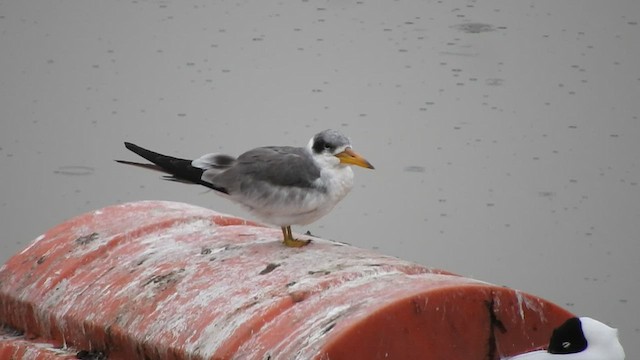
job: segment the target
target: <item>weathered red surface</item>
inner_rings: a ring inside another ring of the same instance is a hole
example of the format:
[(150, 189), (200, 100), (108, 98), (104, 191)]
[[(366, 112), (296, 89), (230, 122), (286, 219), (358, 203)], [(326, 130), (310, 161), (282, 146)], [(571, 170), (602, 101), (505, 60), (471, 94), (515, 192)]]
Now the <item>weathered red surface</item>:
[(71, 351), (68, 349), (63, 349), (59, 346), (55, 346), (49, 343), (39, 341), (39, 339), (32, 337), (27, 337), (23, 334), (14, 330), (0, 327), (0, 359), (5, 360), (31, 359), (36, 360), (51, 360), (76, 359), (77, 351)]
[(518, 291), (481, 282), (335, 242), (316, 239), (307, 247), (296, 249), (281, 245), (281, 231), (181, 203), (149, 201), (112, 206), (74, 218), (48, 231), (0, 268), (0, 324), (25, 332), (21, 337), (0, 337), (0, 360), (5, 354), (42, 348), (34, 339), (52, 344), (48, 348), (63, 347), (59, 354), (47, 352), (29, 359), (62, 359), (80, 350), (108, 355), (109, 359), (494, 359), (545, 345), (553, 328), (572, 315), (547, 301)]

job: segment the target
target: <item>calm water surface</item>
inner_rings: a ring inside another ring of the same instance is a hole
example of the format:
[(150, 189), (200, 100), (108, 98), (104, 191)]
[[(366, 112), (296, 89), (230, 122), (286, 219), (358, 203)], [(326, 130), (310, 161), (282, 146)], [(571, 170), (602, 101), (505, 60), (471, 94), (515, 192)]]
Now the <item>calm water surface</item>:
[(111, 204), (146, 199), (183, 201), (246, 217), (248, 213), (201, 188), (160, 181), (157, 175), (114, 164), (113, 158), (134, 158), (121, 144), (126, 140), (179, 156), (191, 157), (218, 150), (235, 154), (258, 145), (304, 145), (313, 134), (326, 128), (338, 128), (352, 137), (355, 148), (377, 166), (375, 172), (356, 170), (357, 184), (353, 192), (328, 216), (309, 227), (294, 230), (312, 233), (542, 296), (580, 315), (591, 316), (619, 328), (629, 359), (640, 352), (640, 100), (640, 2), (633, 0), (608, 2), (583, 0), (520, 2), (488, 1), (312, 1), (284, 2), (268, 1), (224, 2), (172, 1), (76, 2), (14, 1), (0, 3), (0, 251), (0, 264), (44, 231), (70, 217)]

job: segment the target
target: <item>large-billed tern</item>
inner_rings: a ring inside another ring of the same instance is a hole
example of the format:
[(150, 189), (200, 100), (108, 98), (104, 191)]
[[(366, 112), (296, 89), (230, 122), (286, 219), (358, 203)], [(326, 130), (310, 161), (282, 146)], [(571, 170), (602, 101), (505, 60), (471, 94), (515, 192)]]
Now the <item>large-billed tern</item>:
[(264, 222), (281, 227), (284, 237), (284, 245), (292, 247), (302, 247), (311, 241), (294, 239), (291, 230), (291, 225), (307, 225), (317, 220), (331, 211), (338, 202), (344, 198), (353, 186), (353, 172), (349, 164), (371, 169), (375, 168), (366, 159), (353, 151), (349, 139), (338, 131), (332, 130), (325, 130), (313, 136), (306, 147), (274, 146), (260, 147), (247, 151), (236, 158), (230, 155), (215, 153), (206, 154), (194, 160), (181, 159), (157, 153), (125, 141), (125, 147), (154, 164), (149, 164), (120, 160), (116, 160), (122, 163), (160, 171), (169, 174), (168, 179), (202, 185), (212, 189), (218, 194), (245, 206), (253, 214)]

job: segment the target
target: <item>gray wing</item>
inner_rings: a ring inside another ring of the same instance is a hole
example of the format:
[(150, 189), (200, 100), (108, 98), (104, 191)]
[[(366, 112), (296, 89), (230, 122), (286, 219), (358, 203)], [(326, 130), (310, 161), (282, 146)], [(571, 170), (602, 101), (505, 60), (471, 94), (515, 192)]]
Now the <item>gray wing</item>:
[(213, 169), (221, 171), (233, 166), (235, 163), (236, 159), (232, 156), (226, 154), (214, 153), (209, 153), (202, 156), (192, 161), (191, 164), (193, 166), (205, 170), (209, 170)]
[(239, 156), (232, 167), (212, 177), (211, 182), (229, 189), (232, 194), (236, 190), (244, 190), (248, 187), (256, 186), (260, 187), (265, 186), (307, 188), (315, 187), (314, 181), (320, 177), (320, 169), (316, 166), (311, 157), (303, 148), (289, 147), (261, 147), (249, 151)]

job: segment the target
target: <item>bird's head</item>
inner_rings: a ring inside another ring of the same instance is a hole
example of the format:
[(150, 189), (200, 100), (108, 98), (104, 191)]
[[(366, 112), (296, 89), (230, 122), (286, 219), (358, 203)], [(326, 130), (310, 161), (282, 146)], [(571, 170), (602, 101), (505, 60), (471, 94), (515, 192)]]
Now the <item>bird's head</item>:
[(563, 355), (581, 353), (590, 354), (591, 357), (584, 356), (586, 358), (601, 358), (623, 360), (625, 357), (624, 351), (618, 339), (618, 333), (617, 329), (612, 328), (603, 323), (588, 317), (573, 317), (554, 330), (547, 351), (551, 354)]
[(346, 136), (337, 131), (329, 129), (316, 134), (309, 142), (308, 147), (314, 157), (322, 162), (326, 162), (335, 166), (341, 166), (354, 165), (371, 169), (375, 168), (366, 159), (354, 151), (352, 149), (350, 141)]

